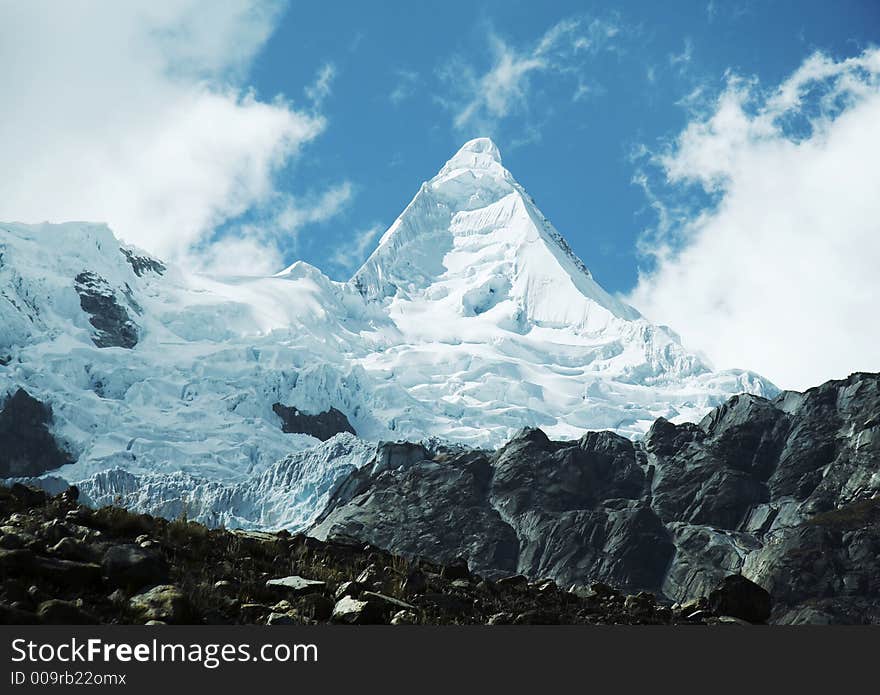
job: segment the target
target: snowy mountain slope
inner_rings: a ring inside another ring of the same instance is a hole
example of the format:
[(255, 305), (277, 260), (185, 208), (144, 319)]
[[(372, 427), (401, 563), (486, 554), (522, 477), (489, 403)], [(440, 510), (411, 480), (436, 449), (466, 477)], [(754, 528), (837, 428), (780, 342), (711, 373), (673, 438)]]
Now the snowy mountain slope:
[[(121, 246), (107, 226), (84, 223), (49, 225), (0, 224), (0, 402), (21, 387), (53, 409), (52, 433), (76, 461), (54, 473), (75, 482), (117, 469), (128, 472), (95, 478), (92, 487), (103, 501), (118, 493), (140, 508), (160, 509), (170, 499), (196, 489), (231, 506), (197, 512), (256, 525), (254, 512), (236, 513), (229, 486), (252, 482), (287, 455), (319, 444), (312, 436), (282, 433), (275, 402), (312, 414), (339, 408), (364, 440), (441, 438), (470, 445), (498, 446), (522, 426), (539, 426), (555, 438), (578, 436), (586, 429), (611, 429), (633, 437), (645, 432), (656, 417), (693, 421), (738, 391), (772, 396), (776, 388), (750, 371), (716, 372), (681, 346), (674, 334), (643, 319), (638, 312), (605, 292), (502, 164), (497, 148), (487, 138), (468, 142), (420, 191), (382, 238), (377, 249), (348, 283), (335, 282), (302, 261), (271, 277), (206, 277), (162, 262), (137, 249)], [(328, 481), (336, 478), (335, 468), (327, 461)], [(208, 494), (205, 481), (220, 484)]]
[[(469, 142), (419, 191), (350, 283), (370, 301), (381, 304), (405, 340), (359, 361), (368, 373), (384, 373), (407, 387), (410, 394), (448, 420), (446, 436), (478, 445), (496, 445), (524, 423), (538, 424), (553, 436), (575, 436), (584, 429), (609, 428), (632, 436), (646, 430), (657, 416), (692, 419), (723, 400), (722, 394), (746, 391), (768, 394), (775, 390), (768, 382), (744, 371), (717, 373), (682, 348), (674, 334), (641, 318), (637, 311), (606, 293), (503, 165), (496, 145), (483, 137)], [(404, 431), (417, 424), (402, 417), (395, 422)]]
[[(276, 402), (292, 403), (309, 412), (319, 412), (334, 404), (346, 409), (358, 430), (381, 429), (347, 394), (359, 393), (359, 371), (341, 360), (367, 322), (368, 307), (360, 298), (301, 263), (277, 278), (218, 280), (191, 275), (173, 267), (161, 272), (145, 271), (138, 275), (110, 231), (104, 226), (72, 223), (64, 225), (1, 225), (0, 238), (0, 355), (7, 364), (0, 368), (0, 400), (20, 386), (53, 408), (55, 435), (78, 462), (62, 471), (72, 481), (117, 466), (133, 472), (181, 471), (221, 479), (236, 479), (264, 469), (292, 451), (318, 443), (309, 436), (284, 434), (271, 405)], [(74, 278), (85, 270), (96, 275), (137, 325), (138, 341), (134, 348), (97, 347), (91, 338), (97, 333), (79, 302)]]

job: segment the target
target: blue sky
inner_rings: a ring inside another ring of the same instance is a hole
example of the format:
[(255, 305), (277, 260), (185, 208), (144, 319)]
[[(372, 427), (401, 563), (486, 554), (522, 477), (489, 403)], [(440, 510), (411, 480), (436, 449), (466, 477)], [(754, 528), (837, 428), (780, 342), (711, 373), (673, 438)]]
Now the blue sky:
[[(286, 256), (305, 258), (339, 280), (345, 278), (360, 255), (354, 248), (343, 265), (332, 261), (334, 248), (376, 225), (388, 226), (418, 189), (466, 139), (487, 134), (496, 140), (510, 169), (607, 289), (625, 293), (636, 284), (638, 266), (651, 262), (637, 253), (637, 239), (657, 219), (642, 189), (632, 182), (641, 164), (632, 155), (641, 144), (652, 148), (677, 134), (690, 119), (696, 93), (711, 98), (723, 88), (728, 70), (776, 85), (816, 49), (841, 58), (855, 54), (879, 39), (880, 3), (861, 1), (817, 2), (529, 2), (505, 2), (346, 3), (297, 3), (287, 10), (254, 63), (248, 81), (264, 99), (282, 93), (297, 100), (325, 64), (335, 72), (322, 105), (328, 127), (285, 172), (282, 186), (298, 192), (321, 191), (341, 181), (351, 181), (352, 197), (340, 214), (322, 223), (303, 226)], [(514, 98), (495, 116), (454, 123), (469, 98), (455, 88), (465, 70), (485, 76), (498, 59), (497, 42), (518, 60), (526, 60), (543, 36), (562, 21), (580, 23), (558, 45), (559, 53), (547, 61), (554, 64), (530, 70), (523, 81), (521, 100)], [(572, 51), (569, 44), (585, 37), (592, 45)]]
[(286, 2), (282, 0), (34, 0), (0, 4), (0, 91), (4, 98), (0, 145), (7, 166), (0, 175), (0, 220), (28, 222), (82, 220), (107, 222), (119, 237), (175, 264), (221, 275), (268, 275), (301, 258), (339, 280), (348, 278), (415, 193), (467, 139), (489, 134), (502, 150), (504, 161), (606, 289), (621, 296), (652, 321), (673, 327), (687, 348), (701, 352), (719, 368), (747, 366), (785, 387), (801, 388), (857, 370), (880, 371), (880, 323), (874, 319), (880, 288), (880, 4), (877, 0), (715, 0), (651, 2)]

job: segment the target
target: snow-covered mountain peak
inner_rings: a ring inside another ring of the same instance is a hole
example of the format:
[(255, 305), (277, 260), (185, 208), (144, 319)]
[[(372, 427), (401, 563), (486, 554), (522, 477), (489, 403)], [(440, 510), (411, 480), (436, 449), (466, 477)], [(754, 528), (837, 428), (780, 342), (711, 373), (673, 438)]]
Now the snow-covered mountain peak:
[(499, 149), (495, 143), (488, 137), (478, 137), (467, 142), (461, 147), (456, 156), (466, 153), (470, 153), (480, 155), (485, 155), (490, 157), (499, 164), (502, 162)]
[[(536, 326), (563, 326), (586, 331), (601, 330), (611, 318), (631, 320), (639, 317), (638, 312), (606, 293), (509, 172), (503, 168), (497, 146), (488, 137), (468, 141), (419, 192), (387, 232), (352, 282), (369, 300), (395, 298), (400, 301), (429, 303), (432, 311), (490, 321), (493, 327), (524, 334)], [(438, 324), (453, 328), (447, 319)]]
[(496, 145), (491, 139), (484, 137), (471, 140), (464, 144), (452, 158), (443, 166), (438, 175), (439, 178), (455, 170), (468, 170), (490, 172), (503, 176), (504, 172), (500, 151)]
[[(84, 487), (95, 501), (135, 494), (139, 508), (179, 513), (164, 501), (181, 498), (183, 489), (216, 501), (220, 521), (264, 524), (268, 486), (281, 489), (276, 512), (295, 498), (305, 500), (295, 515), (304, 519), (342, 472), (370, 457), (370, 445), (352, 444), (353, 457), (342, 466), (321, 448), (276, 470), (271, 465), (298, 450), (319, 445), (314, 437), (285, 430), (277, 406), (313, 416), (336, 409), (364, 441), (433, 438), (481, 446), (499, 446), (523, 426), (537, 426), (555, 438), (577, 438), (589, 429), (612, 429), (631, 436), (643, 434), (657, 417), (695, 421), (735, 392), (772, 395), (777, 389), (756, 375), (741, 371), (717, 372), (683, 347), (673, 332), (648, 322), (634, 310), (605, 291), (505, 167), (494, 142), (482, 137), (465, 144), (417, 193), (349, 283), (334, 282), (316, 267), (299, 261), (272, 277), (209, 277), (162, 261), (116, 240), (104, 224), (26, 225), (0, 223), (0, 405), (20, 388), (52, 408), (52, 434), (74, 462), (56, 472), (72, 483), (121, 469)], [(314, 476), (290, 476), (290, 485), (275, 482), (307, 460), (315, 463)]]

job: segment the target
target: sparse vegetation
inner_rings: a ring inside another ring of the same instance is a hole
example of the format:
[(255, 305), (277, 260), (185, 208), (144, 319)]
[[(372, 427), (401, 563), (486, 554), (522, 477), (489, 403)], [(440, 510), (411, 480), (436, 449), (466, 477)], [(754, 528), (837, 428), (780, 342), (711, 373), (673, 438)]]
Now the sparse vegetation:
[[(218, 624), (253, 623), (317, 623), (337, 619), (333, 609), (347, 596), (359, 611), (340, 622), (389, 622), (399, 613), (397, 621), (431, 624), (489, 623), (636, 623), (665, 624), (690, 620), (683, 610), (659, 604), (649, 593), (630, 598), (603, 585), (575, 592), (563, 590), (550, 581), (489, 581), (471, 573), (462, 562), (446, 568), (424, 559), (409, 558), (357, 543), (322, 542), (301, 534), (213, 530), (182, 517), (173, 521), (111, 507), (94, 510), (77, 504), (75, 490), (52, 498), (41, 492), (20, 485), (0, 489), (0, 582), (0, 622), (93, 622), (126, 623), (153, 620)], [(295, 575), (310, 580), (307, 592), (268, 585), (268, 580)], [(691, 622), (705, 622), (712, 614), (694, 607)]]

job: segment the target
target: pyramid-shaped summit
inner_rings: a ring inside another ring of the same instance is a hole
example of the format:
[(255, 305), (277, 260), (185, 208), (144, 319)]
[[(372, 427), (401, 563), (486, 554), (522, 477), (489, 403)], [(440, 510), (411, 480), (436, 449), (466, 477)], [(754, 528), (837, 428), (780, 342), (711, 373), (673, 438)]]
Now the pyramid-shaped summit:
[(487, 169), (495, 165), (502, 166), (502, 160), (500, 151), (496, 144), (488, 137), (482, 137), (467, 141), (442, 169), (449, 170), (456, 168)]
[(382, 238), (378, 247), (351, 280), (370, 299), (441, 300), (463, 316), (488, 314), (501, 324), (522, 331), (531, 326), (566, 327), (582, 331), (603, 330), (611, 319), (636, 320), (639, 312), (605, 292), (595, 281), (589, 271), (503, 165), (499, 148), (488, 138), (477, 138), (466, 143), (418, 193)]
[(776, 388), (756, 375), (740, 371), (715, 372), (702, 359), (686, 350), (670, 330), (647, 322), (637, 311), (604, 290), (507, 169), (497, 146), (487, 137), (467, 141), (415, 195), (349, 283), (371, 304), (378, 305), (393, 323), (401, 342), (368, 358), (369, 368), (404, 377), (412, 397), (447, 419), (455, 438), (477, 442), (482, 437), (467, 425), (473, 420), (496, 422), (501, 428), (528, 421), (558, 436), (573, 436), (584, 429), (608, 428), (631, 434), (644, 432), (656, 416), (698, 419), (708, 406), (722, 402), (727, 395), (744, 391), (772, 395)]

